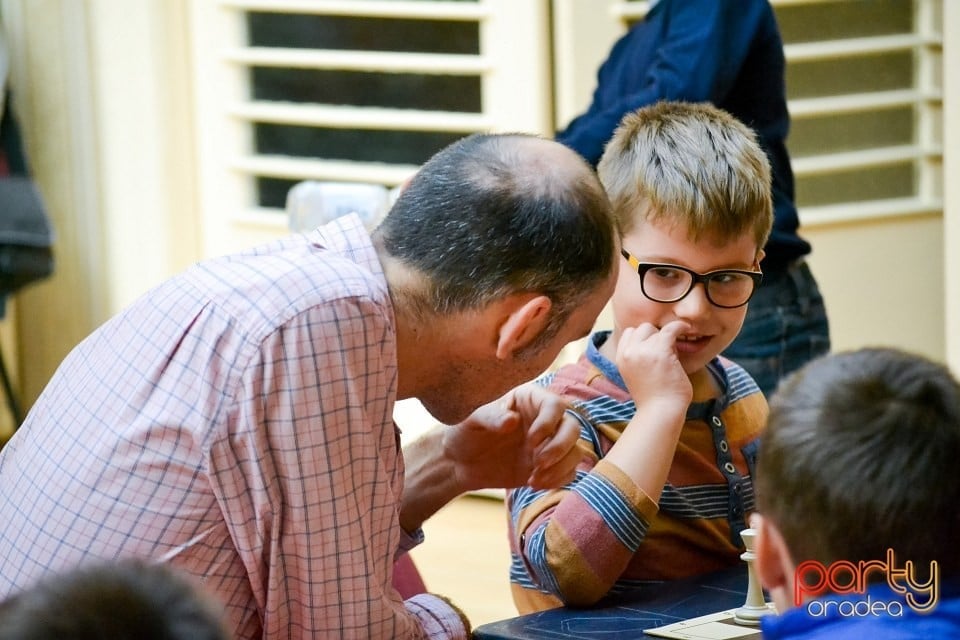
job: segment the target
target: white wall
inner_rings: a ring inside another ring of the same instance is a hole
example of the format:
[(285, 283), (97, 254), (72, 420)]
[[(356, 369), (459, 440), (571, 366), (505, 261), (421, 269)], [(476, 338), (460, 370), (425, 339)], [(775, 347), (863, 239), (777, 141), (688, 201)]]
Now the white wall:
[(960, 72), (960, 2), (944, 2), (944, 33), (950, 37), (945, 37), (943, 61), (944, 77), (944, 198), (945, 202), (943, 240), (945, 260), (944, 277), (945, 311), (944, 322), (946, 345), (946, 358), (954, 371), (960, 374)]
[(804, 235), (815, 248), (808, 261), (820, 284), (830, 321), (833, 350), (853, 349), (861, 346), (890, 345), (921, 353), (940, 361), (944, 361), (944, 298), (943, 223), (939, 216), (869, 220), (805, 228)]
[(12, 84), (31, 166), (49, 210), (56, 235), (54, 277), (20, 292), (12, 316), (20, 342), (18, 380), (27, 403), (36, 397), (68, 350), (99, 324), (146, 289), (196, 259), (200, 228), (195, 200), (190, 62), (183, 0), (1, 0), (0, 9), (11, 50)]

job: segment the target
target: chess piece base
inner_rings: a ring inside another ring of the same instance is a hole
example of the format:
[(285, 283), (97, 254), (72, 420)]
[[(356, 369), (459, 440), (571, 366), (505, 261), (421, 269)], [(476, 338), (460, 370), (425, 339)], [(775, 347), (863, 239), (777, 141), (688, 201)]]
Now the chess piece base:
[(734, 611), (734, 623), (747, 626), (759, 626), (761, 618), (774, 612), (767, 606), (760, 607), (756, 606), (744, 606)]

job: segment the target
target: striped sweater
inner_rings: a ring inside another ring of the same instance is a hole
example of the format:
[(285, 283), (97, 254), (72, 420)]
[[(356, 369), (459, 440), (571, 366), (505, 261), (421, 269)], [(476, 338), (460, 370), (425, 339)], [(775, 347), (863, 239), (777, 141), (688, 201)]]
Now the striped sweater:
[(521, 614), (558, 606), (592, 604), (605, 595), (627, 591), (652, 581), (673, 580), (738, 564), (743, 547), (739, 535), (755, 505), (752, 480), (759, 436), (767, 415), (767, 402), (748, 372), (721, 356), (708, 363), (705, 375), (693, 376), (694, 392), (659, 504), (648, 497), (617, 467), (603, 459), (635, 412), (634, 404), (616, 367), (597, 351), (609, 332), (592, 335), (587, 351), (577, 362), (540, 377), (539, 382), (571, 401), (573, 413), (581, 423), (581, 446), (592, 453), (578, 468), (576, 479), (562, 490), (536, 491), (526, 487), (512, 490), (508, 497), (511, 555), (510, 579), (514, 600)]

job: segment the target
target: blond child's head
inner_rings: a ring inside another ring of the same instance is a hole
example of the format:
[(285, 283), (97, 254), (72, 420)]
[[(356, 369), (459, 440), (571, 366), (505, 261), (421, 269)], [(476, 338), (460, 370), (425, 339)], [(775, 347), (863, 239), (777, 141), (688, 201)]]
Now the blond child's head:
[(765, 243), (773, 223), (770, 167), (753, 131), (725, 111), (706, 103), (660, 102), (625, 115), (597, 166), (598, 172), (610, 198), (622, 233), (630, 231), (638, 221), (644, 219), (680, 225), (687, 229), (692, 239), (709, 238), (721, 243), (749, 231), (760, 249)]
[(676, 341), (676, 352), (688, 376), (700, 371), (735, 339), (743, 324), (747, 303), (762, 280), (759, 264), (773, 222), (770, 165), (752, 130), (725, 112), (707, 104), (661, 102), (625, 116), (599, 162), (598, 173), (611, 201), (621, 235), (623, 259), (611, 305), (615, 327), (601, 351), (614, 355), (625, 328), (647, 325), (659, 329), (677, 319), (690, 326)]

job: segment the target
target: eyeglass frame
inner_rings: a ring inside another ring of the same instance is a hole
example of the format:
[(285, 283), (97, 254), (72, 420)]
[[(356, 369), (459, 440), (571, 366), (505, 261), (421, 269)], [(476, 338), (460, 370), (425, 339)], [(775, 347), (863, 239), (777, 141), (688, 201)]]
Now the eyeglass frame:
[[(654, 302), (668, 304), (681, 301), (689, 294), (698, 283), (703, 283), (705, 296), (710, 303), (718, 308), (733, 309), (742, 307), (749, 303), (762, 283), (763, 273), (759, 271), (753, 271), (737, 269), (721, 269), (710, 271), (706, 273), (699, 273), (683, 266), (666, 263), (654, 263), (642, 262), (625, 249), (621, 247), (620, 252), (640, 278), (641, 291), (645, 297)], [(644, 284), (644, 278), (647, 271), (660, 267), (665, 267), (681, 271), (691, 275), (691, 282), (689, 287), (682, 295), (670, 300), (659, 300), (647, 294)], [(712, 299), (709, 290), (709, 283), (717, 274), (734, 273), (748, 276), (754, 283), (753, 290), (744, 302), (732, 306), (719, 304)]]

